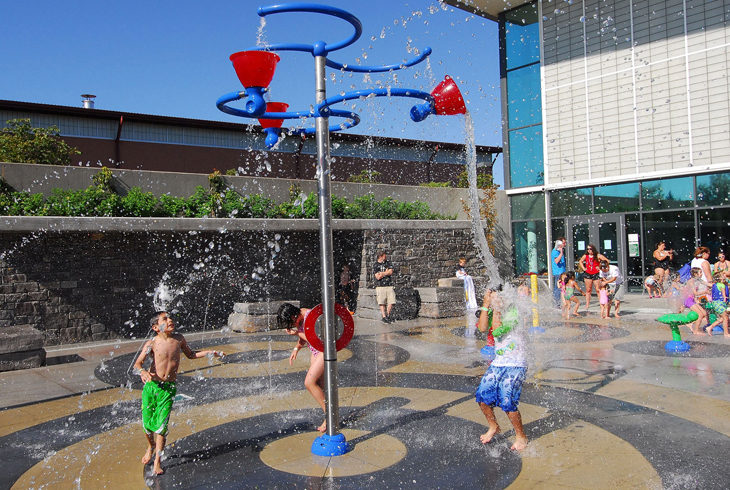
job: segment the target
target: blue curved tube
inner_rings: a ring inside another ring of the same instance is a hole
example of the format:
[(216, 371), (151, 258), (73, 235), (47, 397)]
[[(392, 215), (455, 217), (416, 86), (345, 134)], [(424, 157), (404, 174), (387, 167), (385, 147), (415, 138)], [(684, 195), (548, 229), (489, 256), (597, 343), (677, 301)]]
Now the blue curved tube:
[[(357, 41), (362, 35), (362, 25), (359, 19), (352, 14), (344, 10), (334, 7), (309, 3), (290, 3), (292, 4), (273, 5), (259, 8), (257, 12), (259, 16), (264, 17), (271, 14), (293, 12), (301, 12), (320, 13), (340, 18), (350, 23), (353, 27), (355, 32), (348, 38), (340, 42), (326, 45), (326, 52), (335, 51), (341, 49), (350, 45)], [(267, 46), (266, 49), (271, 51), (282, 50), (292, 50), (312, 52), (314, 47), (305, 45), (280, 44)], [(305, 46), (309, 49), (300, 49)], [(291, 46), (299, 46), (295, 49)]]
[(316, 112), (326, 117), (331, 113), (335, 111), (328, 109), (331, 105), (348, 100), (356, 99), (373, 96), (378, 97), (408, 97), (420, 99), (432, 104), (434, 100), (433, 96), (429, 93), (417, 90), (397, 88), (389, 89), (371, 89), (355, 91), (328, 98), (318, 105)]
[(326, 65), (331, 68), (348, 72), (365, 73), (374, 73), (391, 71), (413, 66), (423, 61), (432, 53), (432, 49), (430, 47), (426, 47), (420, 55), (403, 63), (381, 66), (373, 66), (349, 65), (345, 66), (329, 59), (326, 60)]

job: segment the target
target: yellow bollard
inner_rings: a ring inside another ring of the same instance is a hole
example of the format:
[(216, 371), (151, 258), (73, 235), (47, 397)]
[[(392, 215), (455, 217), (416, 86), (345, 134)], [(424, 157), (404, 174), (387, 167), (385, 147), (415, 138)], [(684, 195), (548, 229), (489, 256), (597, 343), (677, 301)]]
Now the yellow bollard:
[[(534, 304), (538, 304), (538, 292), (537, 275), (532, 273), (531, 278), (531, 299)], [(537, 308), (533, 308), (533, 327), (539, 327), (539, 316)]]

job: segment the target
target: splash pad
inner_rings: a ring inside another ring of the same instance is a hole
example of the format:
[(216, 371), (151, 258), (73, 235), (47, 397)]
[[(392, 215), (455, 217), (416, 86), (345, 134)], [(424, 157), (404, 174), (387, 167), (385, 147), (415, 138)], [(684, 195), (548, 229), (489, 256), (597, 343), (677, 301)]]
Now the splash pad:
[[(427, 46), (420, 55), (404, 63), (380, 66), (352, 66), (336, 62), (328, 58), (329, 54), (349, 46), (356, 42), (362, 34), (362, 25), (359, 19), (350, 13), (339, 8), (313, 4), (296, 3), (261, 7), (257, 11), (259, 17), (280, 13), (316, 13), (336, 17), (350, 23), (354, 30), (350, 37), (338, 42), (328, 44), (322, 40), (310, 45), (285, 43), (253, 48), (234, 54), (230, 57), (237, 75), (245, 90), (227, 94), (219, 98), (215, 105), (223, 112), (244, 118), (258, 118), (267, 135), (266, 146), (272, 148), (277, 144), (284, 130), (289, 134), (315, 135), (317, 143), (317, 161), (321, 272), (322, 283), (323, 349), (325, 367), (326, 419), (327, 427), (326, 434), (316, 439), (312, 446), (313, 454), (324, 456), (339, 456), (347, 453), (351, 448), (339, 430), (339, 410), (336, 361), (337, 353), (335, 330), (335, 288), (331, 220), (330, 161), (329, 132), (352, 128), (360, 122), (359, 116), (353, 112), (330, 108), (334, 104), (365, 97), (410, 97), (425, 101), (411, 110), (411, 119), (417, 123), (432, 114), (443, 115), (466, 114), (463, 96), (449, 76), (430, 93), (409, 89), (392, 88), (358, 90), (326, 98), (326, 67), (346, 72), (369, 73), (394, 71), (413, 66), (425, 60), (433, 51)], [(286, 112), (289, 104), (282, 102), (266, 102), (263, 96), (272, 80), (280, 58), (276, 51), (291, 51), (308, 52), (314, 57), (316, 81), (315, 105), (304, 111)], [(289, 119), (300, 119), (315, 118), (315, 128), (282, 129), (283, 121)], [(344, 117), (346, 122), (329, 126), (329, 117)], [(226, 104), (244, 99), (245, 109), (233, 108)]]

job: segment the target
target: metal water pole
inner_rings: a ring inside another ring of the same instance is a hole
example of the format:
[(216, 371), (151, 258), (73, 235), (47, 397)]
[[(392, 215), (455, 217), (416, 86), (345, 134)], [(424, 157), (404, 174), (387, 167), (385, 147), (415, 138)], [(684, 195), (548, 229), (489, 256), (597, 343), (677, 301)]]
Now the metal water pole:
[[(337, 372), (337, 357), (335, 331), (334, 304), (334, 276), (331, 219), (330, 159), (329, 146), (329, 136), (328, 117), (319, 116), (315, 119), (318, 165), (318, 193), (320, 239), (321, 279), (323, 315), (324, 321), (324, 361), (325, 365), (324, 378), (326, 402), (326, 408), (327, 436), (333, 436), (339, 434), (339, 422)], [(326, 98), (326, 57), (322, 55), (314, 56), (315, 62), (316, 92), (316, 103), (321, 104)]]

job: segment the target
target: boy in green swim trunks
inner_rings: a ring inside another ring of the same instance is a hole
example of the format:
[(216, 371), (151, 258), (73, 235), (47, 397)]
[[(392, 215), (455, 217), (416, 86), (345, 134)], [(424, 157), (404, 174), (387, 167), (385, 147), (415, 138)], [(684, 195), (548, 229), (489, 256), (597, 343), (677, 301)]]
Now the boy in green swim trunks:
[[(165, 444), (170, 413), (176, 391), (176, 379), (180, 361), (180, 352), (190, 359), (202, 358), (206, 356), (223, 357), (225, 353), (218, 351), (192, 351), (182, 334), (174, 333), (174, 322), (167, 312), (158, 312), (150, 319), (150, 328), (158, 334), (154, 338), (146, 342), (134, 366), (145, 384), (142, 395), (142, 408), (143, 426), (149, 447), (142, 459), (144, 465), (151, 463), (154, 451), (154, 472), (159, 475), (165, 472), (161, 467), (161, 455)], [(143, 369), (144, 360), (151, 355), (150, 370)]]

